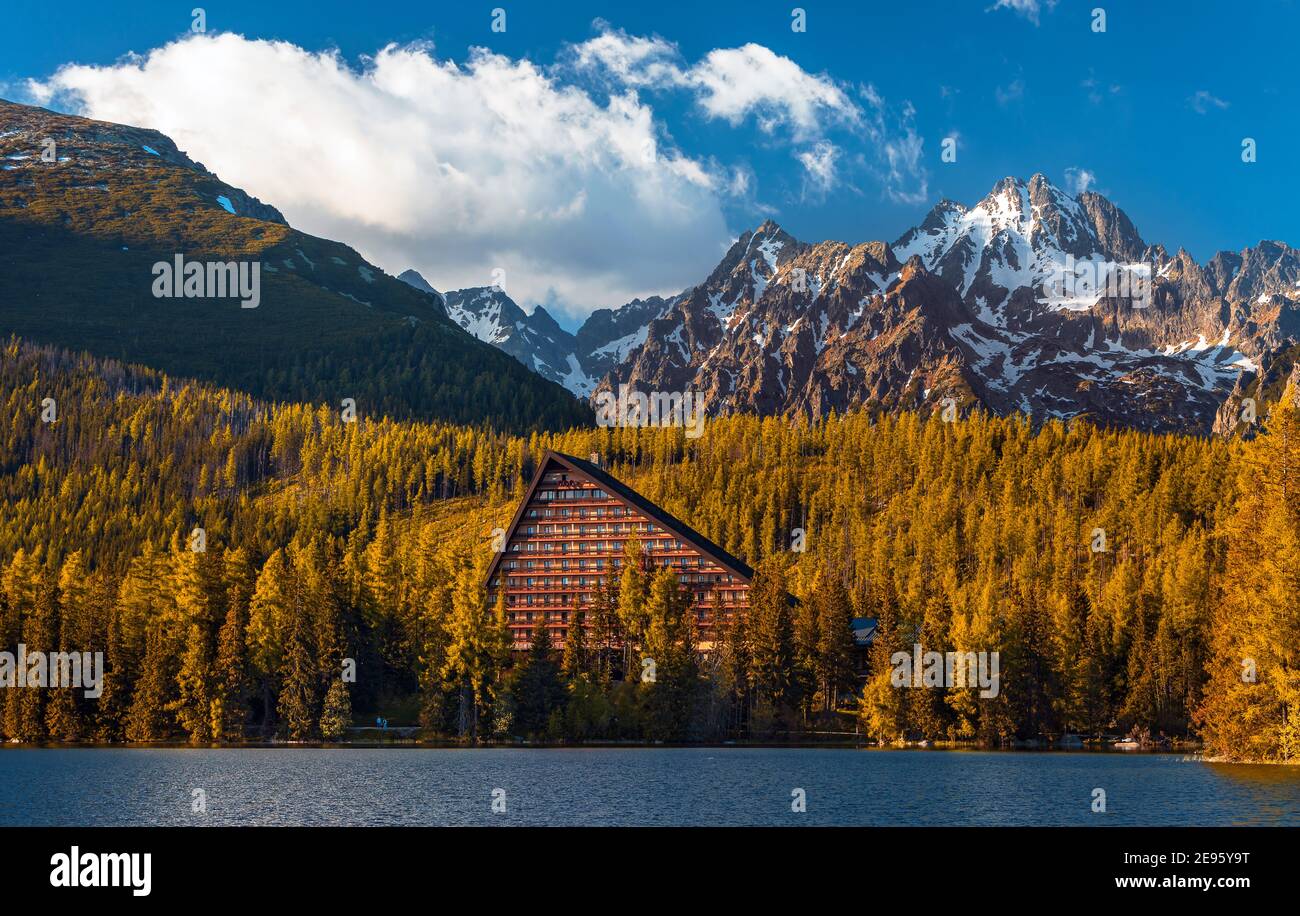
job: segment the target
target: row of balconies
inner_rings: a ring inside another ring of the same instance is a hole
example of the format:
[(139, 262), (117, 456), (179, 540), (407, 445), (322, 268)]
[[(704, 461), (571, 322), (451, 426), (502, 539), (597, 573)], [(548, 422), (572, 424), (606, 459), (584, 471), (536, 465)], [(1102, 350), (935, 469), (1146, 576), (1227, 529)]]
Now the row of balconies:
[[(507, 576), (506, 588), (511, 591), (541, 591), (561, 589), (570, 589), (574, 587), (595, 587), (603, 581), (604, 577), (597, 575), (567, 575), (555, 573), (549, 574), (538, 573), (530, 576), (524, 575)], [(683, 586), (704, 585), (723, 585), (730, 584), (729, 577), (725, 579), (722, 572), (700, 572), (678, 574), (679, 581)], [(536, 581), (518, 581), (530, 578)]]
[[(518, 558), (506, 560), (502, 570), (509, 575), (548, 575), (568, 573), (604, 573), (612, 569), (617, 571), (622, 568), (620, 563), (609, 564), (606, 558), (559, 557), (559, 558), (530, 559), (523, 562), (534, 564), (542, 562), (542, 566), (528, 566), (520, 567)], [(680, 569), (691, 569), (705, 574), (724, 573), (723, 569), (712, 561), (684, 549), (668, 555), (664, 552), (656, 552), (656, 559), (662, 558), (671, 562), (662, 565), (670, 565)], [(676, 563), (672, 560), (698, 561), (693, 563)], [(571, 563), (580, 564), (571, 567)]]
[(520, 526), (516, 529), (512, 538), (535, 540), (542, 539), (590, 538), (625, 537), (635, 535), (642, 535), (646, 538), (675, 538), (671, 533), (653, 526), (644, 526), (638, 527), (638, 523), (588, 523), (571, 523), (575, 526), (584, 524), (588, 527), (607, 528), (610, 530), (588, 531), (553, 531), (549, 532), (529, 531), (528, 528), (541, 526)]
[[(625, 541), (611, 541), (609, 536), (582, 537), (578, 536), (525, 536), (511, 539), (504, 552), (510, 554), (622, 554)], [(658, 547), (659, 542), (668, 539), (643, 540), (647, 553), (661, 555), (665, 554), (689, 556), (697, 556), (698, 552), (688, 545)], [(528, 544), (536, 544), (538, 549), (523, 549)]]
[[(728, 618), (733, 613), (744, 608), (699, 608), (695, 610), (697, 622), (706, 623), (712, 622), (718, 616), (715, 612), (720, 611)], [(511, 614), (506, 625), (513, 630), (518, 630), (535, 626), (541, 620), (528, 618), (523, 612), (516, 614)], [(562, 618), (558, 613), (546, 619), (545, 623), (548, 628), (560, 627), (568, 625), (570, 621), (569, 611), (564, 613)], [(588, 619), (582, 625), (588, 630), (594, 629), (594, 624)]]
[[(735, 609), (748, 607), (747, 599), (743, 595), (739, 597), (732, 593), (718, 597), (710, 593), (705, 598), (693, 597), (693, 605), (702, 608), (712, 608)], [(573, 594), (556, 595), (554, 601), (537, 602), (530, 604), (512, 601), (510, 593), (507, 593), (507, 607), (513, 610), (544, 609), (571, 609), (573, 604)], [(591, 598), (580, 600), (580, 607), (584, 609), (591, 607)]]

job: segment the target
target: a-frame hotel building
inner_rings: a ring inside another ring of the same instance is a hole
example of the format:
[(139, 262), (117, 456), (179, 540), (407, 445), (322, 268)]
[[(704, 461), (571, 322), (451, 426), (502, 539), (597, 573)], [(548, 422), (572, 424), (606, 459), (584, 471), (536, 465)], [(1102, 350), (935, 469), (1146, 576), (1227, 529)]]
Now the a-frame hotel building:
[(488, 599), (494, 603), (503, 588), (511, 631), (516, 647), (528, 646), (533, 628), (543, 619), (556, 642), (564, 639), (576, 599), (584, 610), (590, 606), (597, 586), (610, 570), (619, 575), (626, 540), (637, 538), (654, 567), (671, 566), (692, 597), (702, 643), (710, 642), (714, 621), (748, 607), (748, 593), (753, 573), (747, 565), (590, 462), (556, 452), (546, 452), (506, 533), (487, 573)]

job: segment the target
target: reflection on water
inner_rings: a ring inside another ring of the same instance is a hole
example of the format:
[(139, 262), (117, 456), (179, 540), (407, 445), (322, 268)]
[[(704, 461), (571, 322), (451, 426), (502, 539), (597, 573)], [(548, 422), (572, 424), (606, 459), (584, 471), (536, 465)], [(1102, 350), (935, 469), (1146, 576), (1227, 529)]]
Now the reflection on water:
[(1296, 804), (1296, 787), (1300, 780), (1300, 766), (1255, 765), (1219, 763), (1202, 764), (1219, 778), (1240, 785), (1241, 789), (1255, 800), (1256, 810), (1242, 813), (1233, 823), (1247, 825), (1295, 824), (1300, 817)]
[[(964, 752), (806, 748), (724, 748), (432, 749), (425, 748), (53, 749), (0, 749), (0, 824), (74, 825), (224, 824), (347, 825), (535, 824), (540, 825), (1255, 825), (1300, 824), (1300, 768), (1207, 764), (1178, 755)], [(1095, 788), (1106, 790), (1106, 813), (1091, 811)], [(804, 789), (806, 813), (790, 811), (794, 789)], [(192, 812), (193, 789), (204, 789), (207, 812)], [(493, 790), (504, 790), (505, 813), (493, 813)]]

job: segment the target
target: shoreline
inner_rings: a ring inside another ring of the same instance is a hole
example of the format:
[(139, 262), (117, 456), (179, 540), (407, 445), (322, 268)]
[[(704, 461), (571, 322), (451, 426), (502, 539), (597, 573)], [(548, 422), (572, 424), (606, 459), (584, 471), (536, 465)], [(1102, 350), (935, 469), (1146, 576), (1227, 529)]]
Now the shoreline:
[(889, 751), (986, 752), (1028, 754), (1179, 754), (1216, 763), (1254, 762), (1288, 764), (1278, 761), (1241, 761), (1202, 757), (1198, 752), (1200, 744), (1180, 744), (1163, 747), (1135, 748), (1115, 748), (1102, 745), (1063, 746), (1011, 746), (968, 744), (948, 742), (926, 744), (911, 742), (884, 745), (866, 742), (753, 740), (717, 742), (585, 741), (581, 742), (493, 741), (470, 742), (453, 739), (425, 739), (398, 736), (391, 739), (342, 741), (337, 742), (272, 740), (266, 741), (195, 743), (180, 741), (134, 742), (5, 742), (0, 745), (0, 753), (5, 749), (287, 749), (369, 748), (404, 749), (520, 749), (524, 750), (569, 749), (653, 749), (660, 748), (739, 749), (759, 748)]

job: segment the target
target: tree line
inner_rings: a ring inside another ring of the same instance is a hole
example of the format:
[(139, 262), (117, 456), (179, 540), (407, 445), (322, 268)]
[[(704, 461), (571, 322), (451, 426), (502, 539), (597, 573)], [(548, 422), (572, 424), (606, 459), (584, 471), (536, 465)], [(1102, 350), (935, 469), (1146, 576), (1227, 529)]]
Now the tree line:
[[(1293, 392), (1274, 409), (1260, 435), (1242, 443), (974, 414), (958, 420), (857, 411), (819, 421), (741, 416), (708, 421), (701, 439), (686, 439), (680, 429), (588, 428), (525, 437), (452, 424), (397, 422), (359, 410), (356, 423), (321, 405), (275, 404), (133, 367), (11, 341), (0, 369), (0, 476), (1, 646), (103, 648), (109, 664), (104, 698), (6, 690), (5, 737), (103, 740), (332, 738), (350, 718), (388, 710), (446, 736), (708, 740), (856, 726), (870, 739), (941, 738), (996, 743), (1045, 735), (1140, 731), (1203, 737), (1212, 753), (1235, 758), (1293, 758), (1298, 685), (1293, 650), (1300, 625), (1300, 446)], [(610, 472), (758, 569), (751, 613), (720, 628), (703, 653), (691, 610), (666, 577), (632, 563), (601, 588), (584, 627), (569, 627), (563, 644), (510, 652), (501, 607), (488, 607), (481, 587), (492, 528), (505, 524), (545, 449), (599, 456)], [(888, 681), (893, 654), (919, 644), (929, 651), (999, 651), (1002, 690), (987, 699), (971, 688), (899, 689)], [(869, 681), (851, 675), (849, 619), (878, 620)], [(44, 398), (59, 405), (56, 422), (40, 419)], [(206, 550), (190, 550), (193, 529), (204, 529)], [(642, 659), (654, 659), (654, 679), (643, 679)]]

